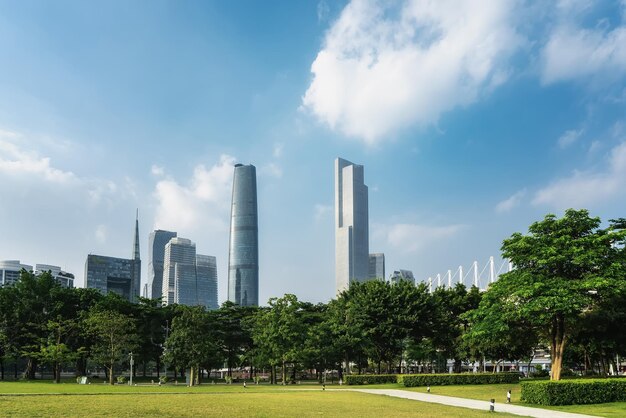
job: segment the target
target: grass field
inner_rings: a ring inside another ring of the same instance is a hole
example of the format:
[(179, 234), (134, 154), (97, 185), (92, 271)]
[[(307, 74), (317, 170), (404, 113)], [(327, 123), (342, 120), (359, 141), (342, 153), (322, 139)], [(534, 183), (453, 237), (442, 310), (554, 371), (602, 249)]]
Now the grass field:
[[(18, 382), (20, 383), (0, 383), (0, 410), (3, 416), (17, 417), (54, 416), (120, 416), (131, 417), (148, 416), (175, 417), (194, 416), (237, 417), (241, 416), (260, 417), (354, 417), (445, 417), (472, 418), (489, 416), (489, 412), (443, 406), (381, 396), (343, 391), (322, 391), (317, 387), (275, 387), (267, 385), (253, 386), (244, 389), (240, 386), (208, 385), (193, 388), (170, 386), (161, 387), (89, 385)], [(507, 414), (497, 414), (503, 417), (513, 417)]]

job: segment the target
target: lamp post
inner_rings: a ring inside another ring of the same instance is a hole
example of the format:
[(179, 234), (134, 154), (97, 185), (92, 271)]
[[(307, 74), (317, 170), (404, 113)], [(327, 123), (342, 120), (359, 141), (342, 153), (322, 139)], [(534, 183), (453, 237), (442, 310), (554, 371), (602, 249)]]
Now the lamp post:
[(132, 386), (133, 374), (133, 367), (134, 363), (133, 354), (134, 353), (130, 352), (130, 377), (129, 382), (130, 386)]

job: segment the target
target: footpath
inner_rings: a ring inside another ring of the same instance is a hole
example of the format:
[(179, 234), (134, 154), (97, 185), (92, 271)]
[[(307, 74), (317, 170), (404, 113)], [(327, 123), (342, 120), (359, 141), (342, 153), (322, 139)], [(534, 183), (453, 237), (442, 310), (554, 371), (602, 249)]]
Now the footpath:
[[(477, 400), (431, 394), (392, 389), (348, 389), (348, 390), (365, 393), (389, 396), (425, 402), (434, 403), (458, 407), (489, 411), (490, 407), (490, 402)], [(535, 408), (503, 403), (495, 403), (495, 412), (504, 412), (517, 415), (536, 418), (599, 418), (595, 416), (558, 411), (545, 409)]]

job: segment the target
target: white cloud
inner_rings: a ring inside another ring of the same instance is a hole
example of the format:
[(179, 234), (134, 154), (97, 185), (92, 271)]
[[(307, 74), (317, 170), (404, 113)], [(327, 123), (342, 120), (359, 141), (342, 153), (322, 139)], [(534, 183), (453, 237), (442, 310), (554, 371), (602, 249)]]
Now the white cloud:
[(52, 167), (50, 157), (41, 157), (37, 152), (25, 150), (17, 144), (20, 135), (13, 132), (2, 131), (0, 134), (0, 172), (10, 176), (21, 178), (30, 176), (41, 179), (48, 182), (54, 183), (65, 184), (76, 181), (76, 176), (71, 172)]
[(559, 138), (557, 142), (560, 148), (564, 149), (568, 147), (578, 140), (584, 131), (582, 130), (569, 130), (563, 133)]
[(329, 214), (331, 214), (333, 207), (334, 206), (330, 205), (316, 204), (314, 208), (314, 218), (316, 222), (319, 222), (327, 218)]
[(390, 225), (377, 224), (373, 225), (374, 229), (374, 236), (381, 236), (396, 250), (402, 253), (414, 253), (419, 251), (431, 244), (448, 239), (458, 234), (465, 226), (460, 225), (435, 226), (399, 223)]
[(472, 1), (406, 0), (398, 7), (382, 2), (363, 0), (353, 0), (345, 8), (325, 37), (324, 45), (312, 65), (313, 79), (303, 98), (303, 107), (333, 129), (372, 144), (400, 129), (413, 124), (426, 125), (436, 123), (442, 113), (477, 101), (483, 93), (504, 82), (509, 71), (506, 65), (507, 58), (521, 45), (521, 37), (515, 32), (512, 9), (516, 2), (482, 1), (479, 7)]
[(576, 171), (569, 177), (558, 180), (537, 192), (531, 202), (535, 205), (549, 205), (557, 208), (580, 207), (612, 199), (624, 194), (626, 189), (626, 141), (612, 149), (609, 159), (605, 165), (606, 169), (598, 171)]
[(523, 198), (526, 194), (526, 189), (522, 189), (514, 194), (508, 198), (500, 202), (496, 205), (495, 212), (501, 213), (508, 212), (515, 208), (519, 206)]
[(164, 168), (155, 164), (154, 163), (151, 167), (151, 174), (158, 177), (165, 175)]
[(95, 233), (95, 237), (97, 241), (101, 244), (107, 243), (106, 242), (107, 238), (107, 227), (101, 224), (96, 227)]
[(222, 155), (218, 163), (208, 169), (203, 165), (196, 166), (192, 177), (187, 185), (182, 185), (170, 177), (157, 182), (154, 194), (157, 200), (157, 205), (155, 217), (155, 228), (160, 228), (178, 231), (183, 235), (196, 232), (198, 228), (203, 228), (209, 232), (223, 231), (227, 230), (230, 199), (232, 191), (232, 182), (235, 159), (227, 155)]
[(275, 143), (274, 146), (273, 151), (273, 155), (275, 158), (279, 158), (282, 156), (284, 145), (283, 143)]
[(261, 169), (259, 174), (262, 176), (268, 176), (278, 178), (282, 178), (283, 174), (282, 168), (276, 164), (274, 163), (271, 163), (264, 165)]
[[(554, 27), (542, 52), (542, 70), (541, 79), (544, 84), (550, 84), (555, 82), (579, 79), (592, 76), (597, 81), (601, 79), (605, 82), (621, 78), (626, 74), (626, 16), (622, 16), (622, 22), (611, 29), (607, 24), (598, 24), (592, 28), (585, 28), (578, 25), (577, 21), (580, 14), (585, 11), (591, 9), (589, 2), (562, 2), (561, 7), (557, 9), (557, 18), (561, 20)], [(626, 14), (626, 2), (623, 2), (623, 9)]]

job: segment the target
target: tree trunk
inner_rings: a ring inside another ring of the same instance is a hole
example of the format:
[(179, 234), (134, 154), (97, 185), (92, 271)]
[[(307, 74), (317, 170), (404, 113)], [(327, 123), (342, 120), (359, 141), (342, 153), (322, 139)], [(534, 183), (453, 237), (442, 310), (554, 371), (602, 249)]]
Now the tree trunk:
[(560, 381), (563, 356), (566, 341), (565, 326), (564, 319), (561, 315), (557, 315), (553, 320), (552, 327), (551, 356), (551, 375), (550, 380)]
[(281, 374), (282, 378), (282, 385), (285, 385), (286, 383), (286, 371), (285, 362), (283, 359), (282, 364), (282, 370)]
[(35, 359), (29, 358), (27, 362), (27, 366), (25, 372), (25, 377), (28, 379), (33, 380), (37, 377), (35, 375), (36, 373), (37, 363)]
[(55, 362), (53, 367), (54, 373), (54, 378), (55, 383), (60, 383), (60, 379), (61, 375), (60, 376), (61, 371), (60, 362)]
[(114, 366), (112, 362), (109, 367), (107, 367), (109, 375), (109, 383), (110, 385), (114, 385), (114, 372), (113, 370)]
[(194, 386), (194, 381), (195, 373), (194, 366), (192, 366), (190, 367), (189, 376), (189, 387)]

